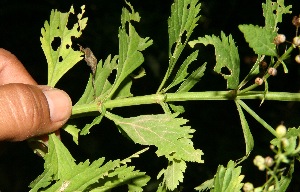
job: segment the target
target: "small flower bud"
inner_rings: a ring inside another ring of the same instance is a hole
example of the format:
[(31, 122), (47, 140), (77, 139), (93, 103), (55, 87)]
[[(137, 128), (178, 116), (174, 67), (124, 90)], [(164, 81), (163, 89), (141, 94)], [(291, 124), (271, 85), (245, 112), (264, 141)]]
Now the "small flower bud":
[(298, 16), (294, 16), (292, 20), (293, 25), (297, 27), (299, 27), (300, 25), (300, 18)]
[(293, 40), (293, 44), (296, 46), (300, 46), (300, 38), (298, 37), (294, 37)]
[(266, 69), (268, 66), (267, 62), (263, 61), (260, 62), (260, 66), (262, 69)]
[(264, 84), (263, 83), (263, 79), (259, 77), (258, 76), (255, 80), (255, 84), (260, 85)]
[(281, 141), (284, 148), (287, 148), (289, 145), (290, 144), (288, 139), (286, 138), (282, 138)]
[(265, 158), (265, 165), (268, 167), (272, 167), (274, 163), (274, 162), (273, 158), (272, 158), (268, 156)]
[(280, 138), (284, 137), (286, 134), (287, 130), (285, 126), (281, 124), (282, 125), (279, 125), (276, 129), (277, 136)]
[(285, 42), (286, 38), (284, 34), (278, 34), (274, 39), (274, 44), (278, 45)]
[(253, 161), (254, 165), (258, 167), (258, 169), (262, 171), (265, 170), (265, 158), (261, 157), (263, 156), (257, 155), (254, 159)]
[(246, 182), (243, 187), (243, 191), (246, 192), (250, 192), (254, 190), (254, 187), (252, 183), (248, 182)]
[(272, 67), (268, 69), (268, 74), (272, 76), (276, 76), (277, 74), (277, 69)]
[(257, 157), (256, 155), (253, 161), (254, 165), (257, 165), (255, 166), (262, 164), (266, 163), (265, 162), (265, 160), (261, 155), (257, 155)]
[(273, 186), (272, 184), (268, 189), (268, 191), (273, 192), (275, 188), (274, 184)]
[(298, 55), (295, 57), (295, 61), (300, 64), (300, 55)]

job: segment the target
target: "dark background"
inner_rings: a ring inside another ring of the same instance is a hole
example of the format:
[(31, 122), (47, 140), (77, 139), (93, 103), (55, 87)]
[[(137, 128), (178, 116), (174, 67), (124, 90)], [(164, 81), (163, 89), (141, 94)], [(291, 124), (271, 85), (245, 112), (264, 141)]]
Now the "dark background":
[[(110, 54), (114, 55), (118, 53), (118, 39), (117, 35), (120, 22), (121, 9), (126, 3), (122, 0), (107, 1), (97, 0), (66, 1), (52, 0), (41, 1), (33, 0), (22, 1), (18, 0), (0, 0), (0, 46), (14, 53), (22, 62), (39, 84), (47, 84), (47, 65), (39, 40), (44, 21), (49, 19), (51, 9), (57, 9), (64, 12), (68, 11), (73, 3), (78, 14), (81, 5), (86, 4), (86, 11), (85, 16), (89, 17), (88, 25), (81, 38), (75, 41), (81, 45), (90, 47), (98, 59), (104, 59)], [(226, 165), (230, 159), (235, 160), (242, 157), (246, 151), (241, 127), (235, 105), (232, 101), (193, 101), (182, 103), (186, 110), (182, 117), (189, 119), (189, 123), (196, 131), (193, 139), (195, 147), (203, 150), (205, 163), (201, 164), (188, 163), (187, 171), (184, 178), (183, 191), (190, 191), (204, 181), (213, 177), (219, 164)], [(219, 35), (222, 29), (227, 35), (231, 33), (239, 49), (241, 64), (241, 80), (250, 69), (255, 55), (245, 42), (241, 33), (236, 26), (240, 24), (249, 24), (264, 25), (264, 19), (262, 15), (261, 1), (257, 1), (219, 0), (207, 0), (202, 2), (201, 18), (199, 24), (194, 33), (192, 39), (209, 34)], [(131, 0), (130, 2), (142, 17), (141, 23), (135, 25), (139, 34), (143, 37), (147, 36), (153, 38), (154, 44), (144, 52), (147, 76), (134, 82), (132, 92), (136, 95), (150, 94), (155, 92), (163, 76), (168, 64), (168, 44), (167, 19), (170, 13), (171, 0), (162, 1), (158, 0), (145, 1)], [(105, 156), (107, 160), (124, 158), (144, 147), (135, 145), (120, 134), (112, 122), (104, 121), (100, 125), (93, 128), (90, 135), (79, 138), (79, 147), (73, 143), (71, 137), (62, 131), (62, 139), (79, 163), (88, 158), (92, 160)], [(0, 158), (0, 192), (28, 191), (28, 184), (43, 172), (43, 160), (32, 153), (26, 142), (4, 143)], [(246, 103), (271, 125), (275, 127), (283, 121), (287, 127), (298, 127), (300, 123), (299, 114), (299, 103), (293, 102), (273, 102), (267, 101), (259, 108), (260, 101), (246, 101)], [(264, 183), (265, 173), (260, 171), (253, 165), (252, 160), (257, 154), (264, 155), (273, 155), (269, 147), (269, 142), (273, 136), (267, 131), (250, 116), (246, 114), (255, 142), (255, 147), (248, 161), (244, 162), (242, 173), (246, 175), (244, 182), (248, 181), (253, 182), (256, 187)], [(207, 61), (208, 65), (205, 75), (200, 82), (192, 91), (221, 90), (226, 90), (226, 81), (220, 76), (213, 72), (214, 62), (214, 50), (212, 46), (199, 46), (200, 56), (193, 66), (198, 66)], [(78, 100), (83, 92), (90, 72), (89, 68), (84, 62), (80, 62), (60, 80), (57, 86), (70, 94), (74, 103)], [(300, 88), (300, 67), (292, 60), (297, 53), (296, 50), (288, 63), (289, 74), (284, 74), (281, 67), (276, 77), (272, 77), (268, 80), (271, 91), (283, 91), (298, 92)], [(155, 191), (155, 179), (157, 174), (161, 169), (166, 167), (166, 160), (162, 158), (156, 158), (154, 146), (140, 158), (132, 161), (140, 171), (146, 171), (153, 179), (144, 191)], [(284, 23), (279, 25), (279, 31), (287, 36), (287, 40), (291, 41), (295, 34), (295, 27), (291, 25), (292, 16), (300, 14), (300, 3), (296, 0), (285, 1), (293, 6), (293, 14), (284, 16)], [(142, 114), (162, 113), (160, 106), (136, 106), (120, 109), (115, 109), (114, 113), (126, 117)], [(290, 191), (299, 191), (300, 176), (298, 163), (296, 169)], [(88, 118), (75, 120), (81, 127), (92, 120)], [(187, 51), (193, 51), (189, 47)]]

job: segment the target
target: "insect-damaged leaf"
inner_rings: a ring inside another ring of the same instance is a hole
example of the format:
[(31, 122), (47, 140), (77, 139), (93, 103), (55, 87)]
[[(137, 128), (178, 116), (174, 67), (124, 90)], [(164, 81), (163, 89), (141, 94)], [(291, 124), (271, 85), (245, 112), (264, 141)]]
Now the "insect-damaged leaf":
[[(50, 20), (45, 22), (44, 27), (41, 31), (42, 35), (40, 39), (44, 53), (46, 57), (48, 65), (48, 85), (53, 86), (57, 83), (60, 78), (79, 61), (82, 59), (82, 53), (79, 51), (74, 51), (72, 47), (72, 42), (71, 37), (76, 37), (77, 38), (81, 36), (83, 30), (86, 26), (87, 18), (82, 18), (84, 11), (85, 6), (81, 6), (82, 13), (77, 15), (78, 21), (70, 30), (67, 27), (68, 20), (70, 13), (74, 14), (74, 10), (72, 6), (68, 13), (62, 13), (56, 10), (52, 10), (50, 17)], [(56, 37), (59, 39), (59, 44), (56, 50), (53, 49), (52, 44)]]
[(176, 64), (192, 33), (195, 28), (200, 17), (199, 13), (201, 5), (197, 0), (175, 0), (171, 7), (171, 15), (168, 20), (169, 45), (169, 65), (163, 81), (158, 91), (160, 91), (163, 86), (165, 82), (171, 75), (174, 68)]
[[(218, 73), (222, 74), (222, 75), (227, 81), (227, 88), (230, 89), (236, 89), (238, 85), (239, 81), (239, 77), (240, 61), (237, 47), (236, 47), (233, 39), (231, 35), (230, 34), (227, 38), (223, 31), (222, 33), (221, 31), (221, 38), (214, 36), (215, 35), (210, 36), (206, 35), (205, 37), (199, 37), (198, 40), (190, 41), (189, 44), (193, 48), (195, 44), (200, 43), (204, 44), (205, 46), (209, 44), (213, 45), (215, 48), (216, 61), (216, 65), (213, 69)], [(230, 72), (230, 74), (226, 74), (222, 73), (222, 68), (227, 68)]]
[[(131, 22), (135, 21), (139, 22), (140, 18), (138, 13), (134, 11), (133, 7), (128, 3), (127, 3), (131, 10), (131, 14), (125, 7), (122, 11), (121, 22), (122, 24), (119, 30), (119, 58), (117, 68), (117, 75), (114, 83), (108, 97), (110, 98), (114, 95), (116, 90), (119, 89), (120, 84), (136, 69), (144, 62), (144, 58), (141, 52), (147, 48), (154, 42), (147, 37), (145, 38), (140, 37)], [(128, 25), (125, 24), (128, 23)]]

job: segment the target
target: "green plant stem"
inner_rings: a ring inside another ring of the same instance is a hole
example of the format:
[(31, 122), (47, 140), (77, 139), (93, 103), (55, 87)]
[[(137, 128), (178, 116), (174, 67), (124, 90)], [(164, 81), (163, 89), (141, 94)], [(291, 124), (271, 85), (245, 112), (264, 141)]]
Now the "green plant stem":
[[(283, 61), (290, 57), (291, 52), (293, 51), (295, 47), (293, 46), (295, 45), (291, 45), (285, 52), (276, 62), (273, 67), (276, 68), (283, 62), (281, 61)], [(249, 86), (244, 89), (240, 90), (239, 93), (240, 94), (245, 93), (254, 89), (260, 85), (254, 84), (253, 84)], [(263, 78), (265, 80), (267, 80), (270, 76), (270, 74), (266, 73)]]
[(260, 117), (249, 107), (241, 100), (236, 100), (239, 105), (245, 110), (254, 118), (262, 125), (271, 133), (276, 137), (277, 137), (276, 131), (266, 122)]
[[(165, 102), (192, 101), (190, 100), (222, 100), (245, 99), (262, 99), (264, 96), (264, 91), (249, 91), (246, 93), (236, 95), (231, 91), (208, 91), (206, 92), (195, 92), (177, 93), (155, 94), (142, 96), (138, 96), (129, 98), (110, 100), (107, 101), (103, 104), (105, 108), (109, 109), (113, 108), (131, 106), (138, 105), (151, 104)], [(265, 101), (266, 100), (287, 101), (300, 101), (300, 93), (276, 92), (268, 92), (265, 96)], [(101, 104), (95, 102), (95, 103), (76, 105), (73, 107), (72, 114), (73, 116), (77, 115), (81, 115), (85, 113), (95, 112), (101, 110)]]

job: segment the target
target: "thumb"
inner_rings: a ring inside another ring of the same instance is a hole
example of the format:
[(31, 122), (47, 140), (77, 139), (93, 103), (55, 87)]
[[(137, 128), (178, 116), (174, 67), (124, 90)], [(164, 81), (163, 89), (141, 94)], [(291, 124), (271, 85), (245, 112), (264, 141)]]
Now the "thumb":
[(67, 121), (71, 114), (72, 104), (71, 100), (67, 94), (63, 91), (58, 89), (50, 88), (46, 86), (39, 86), (17, 83), (7, 84), (0, 86), (0, 140), (20, 141), (36, 136), (52, 132), (60, 128)]

